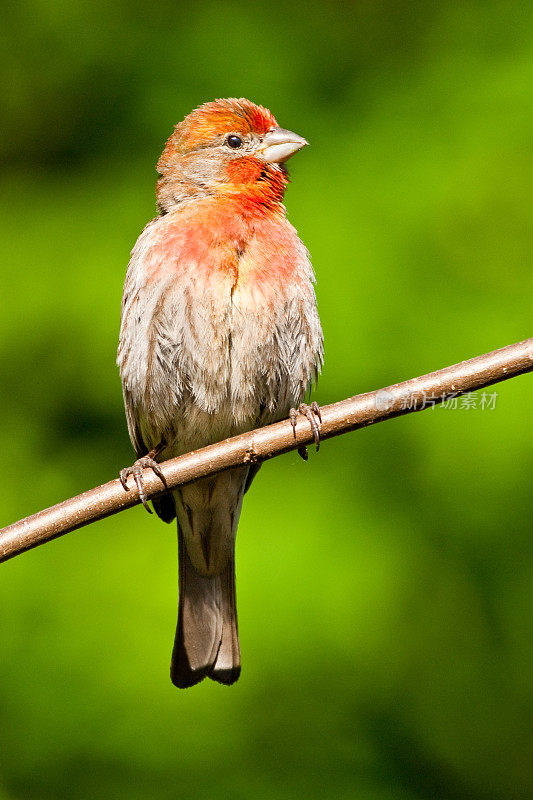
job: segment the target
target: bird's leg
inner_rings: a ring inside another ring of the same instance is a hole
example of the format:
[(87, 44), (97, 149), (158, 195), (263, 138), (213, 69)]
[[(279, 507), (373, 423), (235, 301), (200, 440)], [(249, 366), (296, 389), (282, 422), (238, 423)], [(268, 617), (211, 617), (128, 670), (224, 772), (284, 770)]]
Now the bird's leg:
[[(320, 408), (314, 400), (310, 405), (303, 403), (299, 405), (298, 410), (291, 408), (289, 413), (289, 417), (293, 430), (294, 435), (296, 438), (296, 422), (299, 413), (307, 418), (310, 423), (317, 453), (320, 445), (320, 430), (322, 421)], [(308, 457), (307, 450), (305, 446), (302, 446), (297, 449), (299, 454), (305, 461)]]
[(140, 500), (148, 513), (153, 513), (147, 503), (147, 497), (143, 477), (143, 469), (150, 468), (160, 479), (166, 488), (167, 486), (166, 480), (160, 468), (159, 464), (155, 461), (155, 457), (165, 448), (166, 442), (163, 440), (146, 455), (136, 460), (133, 465), (121, 470), (119, 476), (120, 481), (124, 489), (128, 492), (127, 478), (132, 475), (138, 490)]

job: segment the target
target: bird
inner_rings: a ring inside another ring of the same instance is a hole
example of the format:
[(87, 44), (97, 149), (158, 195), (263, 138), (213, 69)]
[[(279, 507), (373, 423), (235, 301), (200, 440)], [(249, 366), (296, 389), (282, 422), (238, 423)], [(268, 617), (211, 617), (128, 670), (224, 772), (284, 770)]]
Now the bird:
[[(321, 418), (319, 406), (302, 402), (317, 379), (323, 363), (323, 339), (314, 286), (315, 277), (307, 249), (287, 219), (283, 200), (289, 177), (285, 161), (308, 144), (304, 138), (279, 126), (269, 109), (241, 97), (210, 101), (199, 106), (176, 125), (157, 163), (157, 216), (146, 225), (132, 251), (124, 283), (117, 362), (121, 377), (128, 430), (138, 460), (120, 472), (120, 480), (127, 491), (130, 476), (149, 512), (142, 472), (151, 468), (166, 486), (159, 462), (235, 435), (289, 417), (293, 425), (300, 413), (309, 419), (318, 448)], [(235, 539), (243, 498), (261, 464), (249, 463), (159, 494), (151, 501), (158, 516), (166, 522), (178, 519), (178, 620), (171, 662), (171, 681), (179, 688), (191, 687), (207, 677), (224, 685), (234, 684), (241, 672), (235, 589)]]

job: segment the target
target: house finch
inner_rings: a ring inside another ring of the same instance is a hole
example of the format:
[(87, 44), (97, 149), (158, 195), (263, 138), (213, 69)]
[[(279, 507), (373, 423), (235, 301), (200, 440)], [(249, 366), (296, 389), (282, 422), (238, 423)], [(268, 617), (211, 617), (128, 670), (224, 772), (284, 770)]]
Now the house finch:
[[(307, 250), (286, 218), (282, 201), (289, 177), (283, 162), (308, 143), (296, 133), (280, 128), (270, 111), (245, 99), (223, 99), (201, 105), (176, 126), (156, 167), (160, 175), (156, 189), (158, 216), (146, 225), (133, 249), (125, 280), (118, 356), (129, 434), (139, 460), (120, 474), (125, 489), (131, 474), (148, 509), (142, 479), (143, 468), (151, 468), (162, 478), (158, 462), (291, 415), (294, 425), (295, 407), (307, 416), (317, 435), (319, 408), (301, 403), (322, 364), (323, 340), (313, 287), (314, 277)], [(177, 516), (179, 548), (179, 606), (176, 638), (172, 657), (171, 678), (176, 687), (189, 687), (207, 677), (231, 685), (240, 675), (240, 652), (237, 627), (235, 584), (235, 536), (244, 495), (259, 465), (244, 465), (163, 494), (152, 501), (157, 514), (168, 523)]]

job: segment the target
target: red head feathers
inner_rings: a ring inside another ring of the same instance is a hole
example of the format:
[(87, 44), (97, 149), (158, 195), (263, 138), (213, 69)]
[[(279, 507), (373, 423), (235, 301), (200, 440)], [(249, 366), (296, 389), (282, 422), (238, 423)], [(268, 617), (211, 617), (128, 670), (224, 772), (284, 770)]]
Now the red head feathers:
[(158, 207), (163, 214), (173, 206), (194, 197), (211, 195), (236, 197), (250, 205), (271, 206), (281, 202), (288, 178), (283, 162), (308, 142), (296, 134), (278, 127), (276, 120), (270, 111), (243, 98), (214, 100), (197, 108), (176, 126), (157, 165), (157, 169), (161, 176), (157, 185)]

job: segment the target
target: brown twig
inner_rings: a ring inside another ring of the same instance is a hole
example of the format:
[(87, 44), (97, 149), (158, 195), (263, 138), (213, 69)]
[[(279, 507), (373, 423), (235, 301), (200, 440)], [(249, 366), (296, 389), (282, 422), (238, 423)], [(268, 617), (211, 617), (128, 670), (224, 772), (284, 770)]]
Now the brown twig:
[[(526, 340), (426, 375), (322, 407), (321, 440), (326, 439), (394, 417), (431, 407), (445, 400), (510, 378), (533, 370), (533, 337)], [(245, 463), (261, 461), (313, 443), (313, 433), (307, 420), (299, 416), (294, 433), (289, 420), (255, 430), (164, 462), (160, 467), (170, 488)], [(118, 478), (17, 522), (0, 531), (0, 562), (71, 531), (137, 504), (140, 498), (135, 487), (126, 492)], [(161, 480), (147, 469), (144, 478), (148, 498), (162, 492)]]

